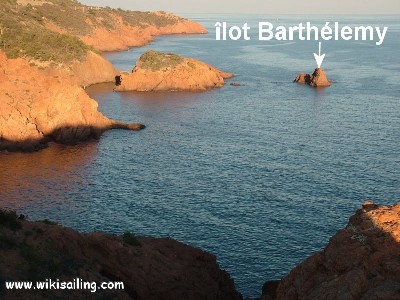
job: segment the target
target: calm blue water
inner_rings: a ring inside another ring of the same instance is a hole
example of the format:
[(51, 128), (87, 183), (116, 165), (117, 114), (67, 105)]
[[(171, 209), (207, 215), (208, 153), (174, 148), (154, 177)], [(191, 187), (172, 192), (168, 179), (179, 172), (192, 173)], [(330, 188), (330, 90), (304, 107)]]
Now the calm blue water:
[(400, 190), (400, 63), (398, 51), (400, 44), (399, 17), (339, 18), (345, 24), (359, 24), (391, 27), (383, 45), (378, 47), (371, 42), (323, 42), (322, 49), (326, 56), (323, 67), (334, 84), (330, 88), (319, 90), (291, 83), (298, 72), (311, 72), (316, 67), (312, 52), (317, 52), (318, 42), (259, 42), (254, 35), (252, 41), (218, 42), (214, 40), (213, 24), (217, 21), (228, 21), (239, 25), (247, 21), (252, 25), (259, 21), (272, 21), (276, 24), (293, 25), (310, 20), (314, 22), (334, 21), (338, 18), (271, 18), (259, 16), (193, 16), (209, 28), (209, 35), (161, 37), (148, 46), (120, 53), (109, 53), (104, 55), (121, 70), (130, 70), (139, 56), (147, 49), (166, 51), (197, 58), (237, 75), (234, 80), (246, 85), (241, 87), (230, 86), (203, 93), (114, 93), (108, 84), (91, 87), (88, 91), (99, 103), (99, 109), (108, 116), (119, 120), (144, 123), (148, 126), (143, 132), (109, 131), (97, 142), (71, 147), (54, 146), (38, 153), (0, 155), (0, 197), (4, 207), (14, 208), (34, 219), (49, 218), (83, 231), (102, 230), (118, 234), (128, 230), (144, 235), (172, 237), (216, 254), (221, 267), (230, 272), (243, 296), (258, 296), (265, 281), (282, 277), (294, 266), (316, 251), (322, 249), (332, 235), (346, 224), (349, 217), (367, 198), (383, 204), (398, 202)]

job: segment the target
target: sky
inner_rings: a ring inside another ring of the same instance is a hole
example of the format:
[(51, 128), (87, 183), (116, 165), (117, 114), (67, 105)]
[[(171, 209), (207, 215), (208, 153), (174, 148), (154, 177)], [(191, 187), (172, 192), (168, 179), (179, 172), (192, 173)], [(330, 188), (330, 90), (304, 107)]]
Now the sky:
[(100, 6), (109, 6), (115, 8), (119, 7), (125, 9), (145, 11), (154, 11), (161, 10), (169, 12), (190, 14), (197, 13), (247, 13), (270, 14), (400, 14), (400, 0), (323, 0), (315, 1), (293, 0), (280, 1), (274, 0), (239, 0), (235, 1), (229, 0), (203, 0), (201, 1), (189, 0), (93, 0), (77, 0), (85, 5)]

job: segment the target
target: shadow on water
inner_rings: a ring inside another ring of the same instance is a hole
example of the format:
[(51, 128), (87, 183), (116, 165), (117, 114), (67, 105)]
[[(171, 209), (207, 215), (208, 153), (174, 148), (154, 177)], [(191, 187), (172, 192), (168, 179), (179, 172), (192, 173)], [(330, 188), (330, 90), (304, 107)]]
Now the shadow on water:
[(72, 145), (92, 139), (99, 139), (105, 131), (115, 129), (121, 129), (133, 131), (138, 131), (145, 128), (144, 124), (136, 123), (125, 123), (113, 120), (109, 120), (102, 125), (98, 126), (83, 125), (61, 126), (54, 129), (42, 137), (14, 140), (8, 138), (0, 137), (0, 151), (13, 151), (30, 152), (39, 150), (47, 147), (49, 142), (54, 142), (66, 145)]
[(31, 152), (40, 150), (46, 148), (50, 142), (56, 142), (60, 144), (72, 145), (81, 142), (92, 139), (98, 139), (104, 131), (108, 129), (113, 129), (109, 126), (104, 126), (103, 128), (95, 126), (79, 125), (75, 126), (64, 126), (56, 128), (51, 132), (39, 138), (33, 138), (14, 140), (8, 138), (0, 137), (0, 156), (2, 153), (1, 151), (12, 151)]
[(30, 201), (46, 201), (43, 197), (50, 199), (53, 203), (65, 200), (64, 193), (69, 191), (77, 182), (83, 182), (82, 170), (91, 163), (92, 158), (96, 156), (97, 150), (97, 141), (105, 130), (114, 129), (141, 130), (145, 127), (140, 124), (128, 124), (115, 122), (103, 127), (89, 126), (68, 126), (56, 128), (53, 132), (42, 138), (21, 140), (0, 139), (0, 164), (1, 168), (0, 179), (0, 199), (3, 207), (18, 207), (23, 206)]
[(61, 194), (69, 190), (71, 186), (83, 180), (85, 168), (91, 164), (93, 159), (97, 155), (98, 142), (92, 141), (73, 146), (63, 145), (52, 143), (49, 147), (37, 152), (23, 153), (18, 152), (14, 153), (0, 153), (0, 163), (1, 167), (0, 178), (0, 199), (3, 207), (11, 207), (14, 209), (20, 207), (24, 207), (30, 202), (36, 203), (43, 195), (48, 196), (52, 203), (66, 200)]

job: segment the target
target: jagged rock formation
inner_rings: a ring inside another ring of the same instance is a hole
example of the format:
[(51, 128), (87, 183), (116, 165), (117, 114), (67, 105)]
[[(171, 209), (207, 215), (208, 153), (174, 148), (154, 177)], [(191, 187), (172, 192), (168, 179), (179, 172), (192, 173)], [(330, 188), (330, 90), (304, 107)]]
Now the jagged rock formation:
[(0, 278), (10, 281), (15, 280), (43, 281), (49, 278), (56, 280), (69, 282), (78, 279), (99, 284), (105, 282), (123, 282), (124, 289), (101, 290), (97, 288), (94, 294), (91, 289), (81, 290), (14, 290), (5, 290), (4, 283), (0, 286), (0, 293), (3, 299), (111, 299), (143, 299), (148, 300), (169, 299), (240, 300), (241, 296), (235, 289), (234, 283), (227, 273), (219, 268), (215, 256), (203, 251), (168, 238), (159, 239), (147, 237), (137, 237), (129, 232), (121, 236), (115, 236), (99, 232), (88, 234), (81, 234), (71, 229), (59, 226), (50, 221), (38, 222), (22, 221), (16, 220), (16, 214), (0, 212)]
[(214, 67), (200, 61), (190, 58), (186, 58), (170, 53), (163, 53), (151, 50), (145, 53), (140, 57), (131, 73), (122, 73), (120, 76), (115, 88), (116, 91), (204, 91), (208, 89), (220, 87), (225, 85), (224, 79), (233, 77), (233, 74), (222, 72)]
[(106, 129), (121, 128), (136, 130), (143, 128), (142, 124), (124, 124), (107, 118), (97, 110), (98, 104), (86, 94), (82, 88), (52, 77), (43, 75), (34, 68), (30, 67), (24, 59), (7, 59), (1, 50), (0, 53), (0, 150), (34, 150), (45, 146), (49, 140), (61, 143), (72, 143), (98, 137)]
[(262, 299), (283, 299), (287, 300), (298, 299), (400, 299), (400, 203), (392, 206), (380, 206), (368, 201), (363, 204), (363, 208), (359, 210), (351, 217), (347, 226), (330, 239), (329, 243), (325, 249), (308, 258), (281, 280), (275, 292), (277, 297), (272, 298), (273, 292), (267, 290)]
[(313, 87), (327, 87), (331, 85), (331, 83), (327, 78), (326, 74), (322, 68), (316, 68), (313, 74), (312, 75), (303, 73), (298, 74), (294, 81), (294, 82), (303, 84), (307, 84)]

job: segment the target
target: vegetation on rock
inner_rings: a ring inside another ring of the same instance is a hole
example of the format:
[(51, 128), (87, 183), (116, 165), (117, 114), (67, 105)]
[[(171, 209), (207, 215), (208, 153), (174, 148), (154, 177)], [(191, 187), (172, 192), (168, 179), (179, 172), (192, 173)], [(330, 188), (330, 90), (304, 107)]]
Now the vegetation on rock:
[[(149, 26), (162, 27), (175, 24), (185, 20), (163, 12), (154, 13), (150, 12), (128, 11), (116, 9), (85, 6), (74, 0), (43, 0), (29, 1), (3, 0), (0, 9), (0, 49), (6, 52), (8, 58), (24, 57), (40, 61), (49, 61), (59, 63), (68, 63), (75, 59), (80, 60), (85, 56), (88, 50), (95, 50), (81, 41), (79, 37), (90, 36), (94, 29), (101, 28), (111, 31), (117, 29), (115, 20), (121, 20), (126, 25), (144, 28)], [(49, 24), (53, 24), (58, 30), (49, 30)]]
[(42, 10), (28, 4), (25, 6), (19, 5), (13, 0), (7, 0), (0, 8), (0, 47), (6, 54), (8, 58), (26, 57), (41, 61), (65, 62), (69, 62), (75, 59), (80, 59), (85, 56), (90, 47), (85, 44), (76, 37), (69, 34), (63, 34), (52, 32), (44, 26), (44, 21), (47, 17)]
[(127, 24), (133, 26), (146, 27), (152, 25), (158, 28), (176, 24), (178, 21), (182, 21), (183, 19), (175, 17), (169, 15), (164, 12), (155, 13), (151, 12), (129, 11), (124, 10), (120, 9), (115, 10), (113, 12), (122, 17), (123, 21)]
[(222, 87), (225, 83), (224, 79), (230, 78), (234, 76), (233, 74), (224, 72), (210, 65), (195, 59), (183, 57), (172, 53), (165, 53), (152, 50), (146, 52), (140, 57), (131, 73), (120, 73), (118, 85), (116, 81), (115, 91), (197, 91), (205, 91), (209, 89)]
[(175, 54), (169, 53), (163, 53), (153, 50), (151, 50), (146, 52), (139, 58), (139, 62), (141, 63), (141, 68), (149, 70), (156, 71), (160, 70), (164, 68), (173, 68), (184, 61), (183, 57), (180, 56)]

